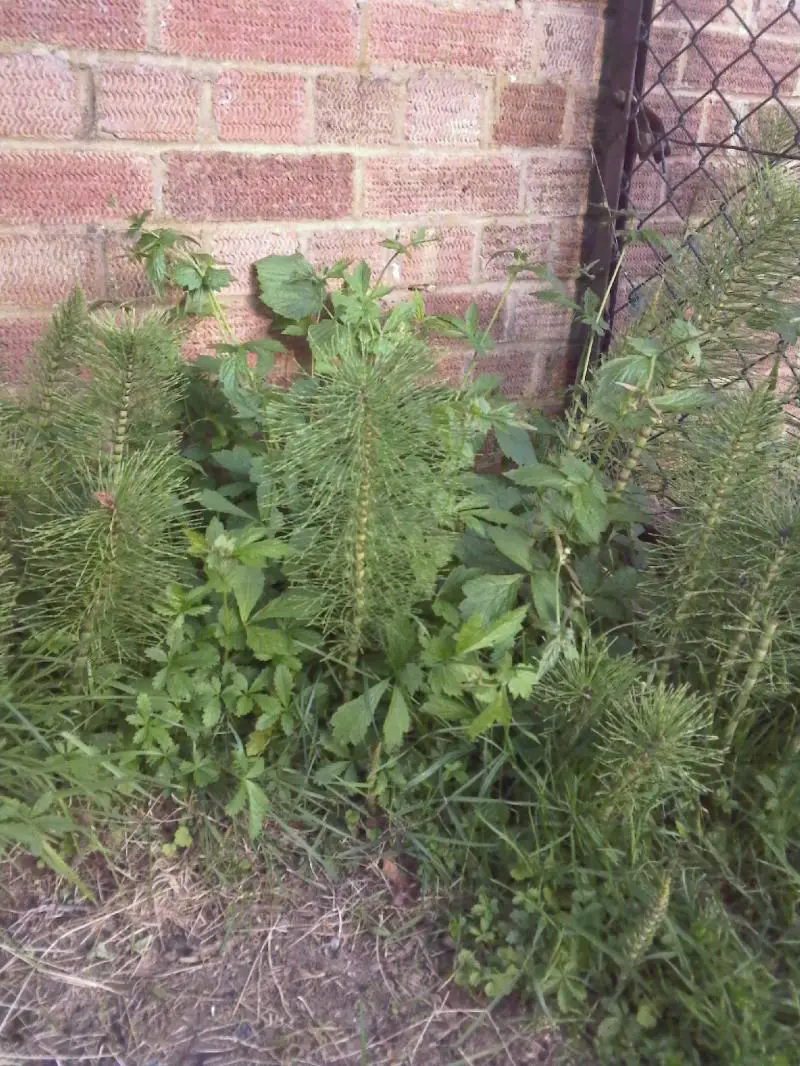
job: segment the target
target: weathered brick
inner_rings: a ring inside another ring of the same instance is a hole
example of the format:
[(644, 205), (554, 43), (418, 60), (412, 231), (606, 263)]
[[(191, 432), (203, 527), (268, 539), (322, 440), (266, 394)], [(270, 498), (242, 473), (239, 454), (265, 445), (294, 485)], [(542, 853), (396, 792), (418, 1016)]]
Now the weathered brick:
[(556, 230), (552, 255), (552, 267), (556, 274), (562, 278), (573, 276), (577, 273), (581, 264), (584, 233), (584, 218), (562, 218), (555, 223)]
[(650, 161), (646, 161), (637, 166), (631, 179), (630, 198), (630, 208), (640, 219), (648, 216), (666, 201), (667, 195), (666, 186), (659, 166)]
[(306, 110), (305, 81), (301, 76), (237, 71), (222, 71), (214, 88), (214, 114), (219, 139), (223, 141), (245, 141), (278, 144), (302, 144), (304, 140)]
[(526, 209), (537, 214), (558, 216), (563, 215), (574, 215), (582, 213), (588, 185), (589, 161), (584, 155), (565, 155), (555, 158), (535, 158), (529, 161), (524, 178), (525, 188)]
[(800, 3), (795, 0), (792, 7), (789, 0), (760, 0), (757, 19), (758, 29), (773, 34), (784, 36), (792, 36), (800, 39)]
[(198, 114), (199, 84), (197, 78), (182, 70), (136, 64), (126, 64), (99, 68), (94, 74), (97, 129), (100, 135), (110, 135), (117, 138), (148, 141), (193, 140), (196, 134)]
[(519, 164), (511, 158), (497, 156), (488, 158), (444, 159), (427, 157), (377, 158), (366, 161), (364, 214), (375, 217), (385, 217), (442, 212), (507, 213), (516, 210), (520, 175)]
[[(475, 289), (468, 291), (446, 291), (435, 290), (424, 294), (425, 307), (428, 315), (455, 315), (463, 318), (472, 304), (478, 305), (479, 322), (481, 329), (488, 329), (500, 299), (500, 293), (492, 290)], [(492, 329), (492, 335), (496, 338), (502, 337), (504, 326), (504, 314), (502, 308)]]
[[(475, 234), (472, 230), (459, 227), (445, 230), (428, 230), (429, 235), (436, 238), (414, 250), (411, 255), (398, 257), (386, 273), (386, 283), (409, 285), (456, 284), (470, 281)], [(392, 254), (391, 250), (381, 247), (381, 241), (388, 237), (406, 242), (411, 234), (407, 231), (348, 228), (322, 231), (311, 235), (308, 242), (308, 258), (317, 267), (330, 266), (341, 258), (368, 262), (374, 277), (382, 270)]]
[(649, 43), (647, 77), (652, 80), (658, 79), (665, 86), (674, 86), (678, 80), (679, 71), (689, 40), (689, 33), (667, 27), (655, 26), (650, 34)]
[(206, 0), (201, 5), (194, 0), (166, 0), (162, 33), (165, 50), (172, 53), (223, 59), (244, 59), (283, 63), (308, 64), (355, 65), (358, 45), (358, 6), (356, 0), (292, 0)]
[(516, 83), (509, 85), (503, 91), (500, 103), (500, 113), (494, 127), (494, 141), (501, 145), (514, 145), (522, 147), (556, 146), (560, 141), (565, 117), (566, 91), (555, 84), (533, 85)]
[(556, 14), (545, 14), (537, 27), (536, 33), (543, 35), (543, 45), (539, 60), (540, 72), (547, 80), (556, 81), (568, 78), (574, 81), (589, 83), (594, 81), (598, 70), (603, 24), (599, 14), (569, 14), (560, 12)]
[(114, 231), (106, 234), (104, 246), (106, 273), (107, 298), (114, 301), (142, 300), (152, 296), (152, 289), (146, 277), (143, 265), (131, 258), (131, 240), (123, 233)]
[[(269, 315), (264, 308), (257, 308), (245, 303), (230, 303), (224, 302), (223, 309), (233, 335), (242, 342), (265, 338), (269, 334), (271, 323)], [(228, 341), (228, 336), (214, 317), (199, 320), (191, 329), (184, 344), (183, 353), (186, 360), (193, 361), (202, 355), (213, 354), (215, 344)], [(296, 375), (299, 369), (291, 352), (287, 350), (286, 354), (277, 354), (272, 372), (268, 375), (274, 384), (283, 386), (289, 384)]]
[(345, 217), (352, 207), (353, 161), (349, 155), (249, 155), (230, 152), (202, 153), (178, 153), (169, 154), (165, 195), (166, 208), (174, 217), (189, 220), (226, 220), (255, 221), (275, 219), (309, 219)]
[(523, 290), (512, 292), (509, 304), (505, 337), (509, 341), (534, 340), (562, 340), (566, 345), (572, 323), (572, 315), (567, 311), (549, 302), (542, 301), (539, 297), (537, 289)]
[(483, 112), (485, 106), (487, 90), (484, 84), (455, 74), (426, 72), (413, 77), (408, 81), (407, 94), (408, 98), (405, 125), (406, 138), (410, 143), (440, 145), (476, 145), (480, 143)]
[(664, 124), (667, 139), (673, 155), (696, 154), (703, 109), (702, 100), (698, 103), (694, 97), (677, 96), (657, 89), (647, 95), (643, 102), (661, 119)]
[(103, 274), (99, 245), (90, 237), (53, 234), (41, 235), (24, 235), (12, 234), (0, 236), (0, 299), (3, 303), (29, 308), (50, 306), (65, 297), (76, 284), (81, 284), (89, 298), (95, 299), (103, 296)]
[(568, 114), (563, 142), (565, 146), (583, 149), (588, 149), (593, 145), (595, 130), (595, 121), (597, 109), (597, 93), (578, 90), (571, 95), (568, 108)]
[(202, 233), (201, 244), (212, 252), (221, 264), (228, 267), (232, 276), (232, 283), (224, 292), (229, 295), (245, 294), (257, 291), (254, 264), (258, 259), (275, 254), (285, 255), (292, 254), (297, 250), (299, 242), (297, 235), (288, 230), (266, 230), (261, 226), (246, 233), (221, 227)]
[(36, 345), (46, 327), (48, 319), (44, 316), (40, 318), (16, 317), (0, 318), (0, 383), (14, 384), (19, 382), (29, 364)]
[(750, 5), (747, 0), (680, 0), (679, 6), (671, 2), (666, 8), (662, 1), (656, 5), (660, 10), (658, 17), (675, 23), (680, 22), (684, 24), (688, 21), (696, 29), (708, 24), (715, 27), (741, 28), (743, 22), (752, 28)]
[(395, 103), (398, 89), (388, 79), (363, 77), (346, 74), (318, 76), (315, 86), (315, 113), (316, 141), (325, 144), (390, 144), (393, 138)]
[[(713, 167), (698, 168), (698, 161), (693, 159), (678, 158), (670, 160), (667, 170), (667, 184), (670, 203), (682, 218), (686, 219), (690, 217), (705, 214), (710, 200), (718, 198), (721, 194), (719, 184), (715, 183)], [(721, 158), (718, 163), (724, 166), (725, 160)]]
[(499, 280), (507, 277), (507, 270), (513, 259), (515, 249), (527, 253), (532, 264), (542, 264), (548, 260), (552, 225), (548, 223), (531, 224), (527, 223), (510, 224), (490, 223), (483, 229), (480, 260), (482, 277), (488, 280)]
[(82, 112), (76, 75), (66, 59), (52, 55), (0, 55), (0, 136), (55, 138), (75, 136), (79, 131), (82, 121)]
[(768, 95), (772, 92), (773, 85), (788, 79), (787, 86), (797, 79), (800, 68), (800, 57), (797, 46), (788, 43), (759, 39), (748, 48), (748, 39), (702, 33), (689, 53), (684, 79), (686, 86), (706, 90), (712, 83), (724, 91)]
[(501, 379), (502, 390), (508, 398), (518, 398), (529, 395), (535, 391), (535, 385), (541, 373), (539, 366), (540, 356), (535, 345), (501, 345), (497, 350), (479, 358), (476, 363), (476, 373), (494, 375)]
[(0, 152), (0, 188), (4, 189), (0, 202), (0, 221), (7, 223), (39, 222), (48, 223), (74, 222), (97, 223), (125, 218), (152, 205), (151, 165), (149, 159), (120, 153), (49, 151)]
[(369, 41), (369, 52), (371, 61), (404, 66), (411, 64), (426, 66), (468, 67), (494, 72), (498, 70), (513, 71), (523, 69), (530, 64), (533, 45), (533, 31), (522, 10), (474, 8), (470, 10), (456, 10), (430, 0), (372, 0)]
[(0, 38), (25, 41), (34, 40), (52, 44), (93, 48), (130, 49), (142, 48), (145, 43), (145, 0), (105, 0), (101, 3), (91, 0), (7, 0), (0, 7)]

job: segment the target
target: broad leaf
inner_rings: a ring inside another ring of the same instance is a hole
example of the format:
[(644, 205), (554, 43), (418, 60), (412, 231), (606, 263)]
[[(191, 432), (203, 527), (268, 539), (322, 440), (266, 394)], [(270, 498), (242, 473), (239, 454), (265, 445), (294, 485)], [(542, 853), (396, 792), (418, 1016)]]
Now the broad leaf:
[(537, 463), (517, 468), (505, 475), (517, 484), (526, 487), (540, 488), (544, 489), (551, 488), (561, 488), (565, 482), (565, 476), (559, 471), (545, 463)]
[(521, 530), (513, 528), (493, 528), (488, 531), (492, 540), (500, 552), (524, 570), (529, 570), (531, 564), (530, 560), (531, 540), (528, 534)]
[(239, 507), (220, 493), (214, 490), (203, 490), (199, 495), (199, 500), (207, 510), (234, 515), (241, 517), (249, 518), (253, 517), (248, 512)]
[(488, 626), (480, 616), (470, 619), (456, 637), (456, 652), (460, 657), (482, 649), (496, 647), (514, 638), (521, 629), (528, 609), (526, 605), (502, 615)]
[(472, 739), (476, 739), (495, 725), (510, 726), (512, 718), (511, 709), (505, 691), (501, 689), (491, 704), (484, 709), (467, 727), (468, 734)]
[(401, 688), (395, 684), (388, 711), (384, 723), (383, 731), (384, 745), (387, 752), (391, 752), (400, 746), (404, 736), (411, 726), (411, 719), (408, 706)]
[(229, 579), (239, 610), (240, 616), (243, 622), (247, 622), (264, 589), (265, 581), (263, 571), (249, 566), (238, 565)]
[(467, 619), (479, 614), (488, 622), (510, 610), (514, 606), (522, 579), (522, 575), (484, 575), (466, 582), (463, 587), (464, 599), (460, 608), (462, 615)]
[(324, 282), (319, 278), (310, 263), (299, 252), (289, 256), (272, 255), (255, 262), (262, 301), (272, 310), (285, 318), (298, 319), (319, 315), (323, 308), (326, 289)]
[(537, 463), (537, 459), (529, 431), (521, 426), (511, 426), (495, 429), (495, 435), (498, 445), (505, 456), (521, 466)]
[(360, 696), (343, 705), (332, 715), (331, 722), (334, 739), (339, 743), (355, 745), (361, 743), (374, 719), (376, 710), (381, 699), (389, 686), (389, 680), (384, 680), (372, 686)]
[(274, 658), (291, 654), (293, 647), (293, 642), (287, 634), (281, 630), (252, 625), (247, 628), (247, 642), (255, 657), (260, 661), (269, 661)]

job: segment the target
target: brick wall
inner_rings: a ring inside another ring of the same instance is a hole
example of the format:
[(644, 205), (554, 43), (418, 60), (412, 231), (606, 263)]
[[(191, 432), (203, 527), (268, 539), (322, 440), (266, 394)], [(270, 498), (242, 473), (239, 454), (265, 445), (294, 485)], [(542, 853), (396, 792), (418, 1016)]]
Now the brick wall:
[[(600, 6), (592, 0), (9, 0), (0, 6), (0, 364), (14, 372), (22, 365), (54, 302), (79, 280), (92, 299), (138, 295), (141, 281), (121, 256), (126, 217), (150, 207), (156, 220), (191, 231), (233, 269), (232, 319), (246, 337), (268, 328), (252, 297), (251, 261), (265, 254), (299, 249), (320, 265), (348, 255), (382, 263), (378, 240), (426, 225), (442, 238), (402, 266), (399, 282), (430, 287), (432, 310), (463, 310), (472, 299), (489, 310), (504, 283), (494, 252), (520, 243), (568, 279), (576, 272), (590, 156), (588, 151), (602, 33)], [(504, 374), (510, 392), (550, 393), (563, 385), (566, 318), (532, 299), (532, 285), (519, 284), (498, 324), (498, 350), (486, 363)], [(214, 339), (207, 325), (196, 337), (195, 348)]]
[[(800, 0), (657, 0), (650, 36), (650, 51), (645, 76), (646, 101), (663, 119), (673, 151), (664, 171), (652, 160), (640, 164), (633, 177), (630, 205), (649, 227), (657, 227), (669, 237), (678, 239), (684, 234), (687, 222), (701, 219), (707, 213), (708, 195), (717, 199), (724, 174), (746, 157), (734, 149), (743, 147), (743, 138), (756, 133), (756, 123), (769, 107), (782, 107), (795, 113), (800, 124)], [(650, 278), (658, 266), (659, 251), (641, 246), (632, 251), (625, 264), (626, 277), (621, 291), (626, 299), (642, 279)], [(627, 316), (623, 313), (618, 321), (623, 324)]]

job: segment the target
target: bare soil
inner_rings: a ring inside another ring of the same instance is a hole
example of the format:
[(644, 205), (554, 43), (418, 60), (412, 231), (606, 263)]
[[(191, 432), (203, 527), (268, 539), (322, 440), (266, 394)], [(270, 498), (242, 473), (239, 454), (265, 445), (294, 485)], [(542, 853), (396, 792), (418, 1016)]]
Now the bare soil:
[(451, 978), (452, 946), (443, 934), (442, 901), (425, 901), (397, 888), (392, 864), (375, 865), (337, 882), (308, 871), (262, 868), (245, 873), (229, 869), (228, 856), (165, 855), (160, 844), (130, 849), (117, 864), (97, 855), (81, 863), (81, 873), (96, 897), (93, 902), (28, 861), (8, 859), (0, 872), (0, 1064), (55, 1066), (273, 1066), (524, 1066), (552, 1063), (557, 1040), (530, 1013), (507, 1004), (493, 1011), (455, 987)]

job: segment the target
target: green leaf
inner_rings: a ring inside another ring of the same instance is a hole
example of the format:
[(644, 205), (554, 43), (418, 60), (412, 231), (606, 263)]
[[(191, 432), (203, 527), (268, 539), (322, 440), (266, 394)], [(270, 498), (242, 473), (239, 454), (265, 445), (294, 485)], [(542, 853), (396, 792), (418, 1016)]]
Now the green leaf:
[(525, 570), (529, 570), (531, 563), (530, 559), (531, 541), (528, 534), (520, 530), (512, 528), (490, 528), (489, 534), (493, 542), (500, 552), (517, 565)]
[(573, 486), (572, 499), (574, 517), (591, 543), (597, 542), (607, 525), (608, 519), (605, 504), (605, 493), (601, 485), (597, 482), (585, 482)]
[(689, 412), (713, 405), (716, 401), (714, 394), (708, 389), (704, 387), (673, 389), (653, 398), (651, 402), (656, 409), (663, 412)]
[(325, 284), (317, 275), (310, 263), (299, 252), (289, 256), (274, 255), (263, 258), (255, 263), (262, 302), (277, 314), (289, 319), (300, 319), (318, 315), (322, 312), (326, 290)]
[(647, 1030), (654, 1029), (658, 1023), (658, 1016), (652, 1004), (645, 1002), (639, 1006), (636, 1017), (637, 1022), (643, 1029)]
[(288, 708), (290, 704), (293, 690), (293, 676), (287, 665), (282, 663), (275, 668), (274, 689), (276, 694), (283, 708)]
[(471, 739), (477, 739), (495, 725), (510, 726), (512, 719), (511, 709), (505, 691), (501, 689), (491, 704), (487, 707), (475, 718), (468, 725), (467, 732)]
[(177, 829), (174, 835), (173, 842), (178, 848), (189, 848), (192, 844), (192, 837), (189, 831), (185, 825), (180, 825)]
[(274, 658), (291, 654), (293, 650), (293, 643), (290, 637), (281, 630), (252, 625), (247, 627), (247, 642), (255, 657), (260, 661), (269, 661)]
[(249, 835), (252, 842), (257, 838), (266, 820), (269, 809), (269, 800), (261, 787), (249, 777), (243, 782), (246, 793), (249, 814), (248, 823)]
[(216, 464), (237, 475), (245, 477), (249, 475), (252, 462), (252, 454), (244, 447), (240, 445), (230, 450), (223, 450), (216, 452), (212, 452), (211, 458)]
[(478, 615), (468, 621), (458, 634), (456, 640), (456, 654), (463, 656), (484, 648), (496, 647), (514, 638), (521, 629), (528, 610), (526, 605), (506, 613), (489, 625)]
[(402, 690), (399, 686), (395, 685), (393, 689), (389, 708), (384, 723), (383, 731), (384, 743), (387, 752), (392, 752), (401, 745), (404, 736), (411, 726), (411, 719), (409, 709)]
[(508, 683), (508, 689), (512, 696), (521, 699), (529, 699), (537, 681), (537, 671), (526, 667), (516, 667)]
[(504, 475), (516, 484), (527, 487), (547, 489), (548, 488), (561, 488), (565, 482), (565, 476), (559, 471), (543, 462), (520, 467), (508, 472)]
[(220, 513), (224, 513), (247, 518), (253, 517), (248, 512), (239, 507), (220, 493), (214, 490), (203, 490), (199, 495), (199, 500), (207, 510)]
[(221, 701), (216, 697), (209, 697), (203, 708), (202, 717), (203, 726), (206, 731), (212, 730), (220, 721), (222, 710)]
[(229, 580), (237, 603), (242, 621), (247, 622), (264, 589), (265, 578), (262, 570), (242, 565), (238, 565), (233, 572)]
[(510, 610), (514, 606), (522, 579), (522, 575), (484, 575), (480, 577), (466, 582), (463, 587), (464, 599), (460, 607), (463, 617), (467, 619), (479, 614), (488, 622)]
[(503, 428), (495, 427), (494, 431), (498, 445), (505, 456), (521, 466), (536, 464), (537, 459), (529, 431), (521, 426), (511, 425)]
[(531, 589), (535, 609), (539, 618), (546, 626), (554, 624), (557, 620), (558, 614), (558, 577), (553, 571), (537, 571), (531, 577)]
[(422, 710), (435, 717), (450, 721), (463, 719), (472, 713), (471, 709), (465, 702), (438, 695), (432, 695), (424, 702)]
[(374, 719), (376, 710), (381, 698), (389, 687), (389, 680), (383, 680), (372, 686), (360, 696), (343, 705), (332, 715), (331, 722), (334, 739), (339, 743), (355, 745), (362, 741)]

